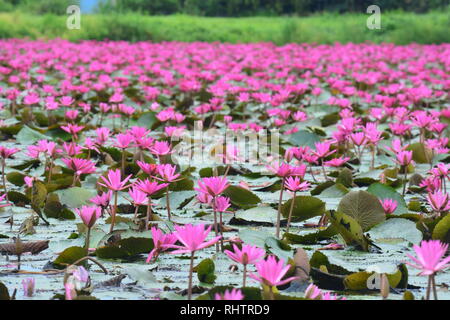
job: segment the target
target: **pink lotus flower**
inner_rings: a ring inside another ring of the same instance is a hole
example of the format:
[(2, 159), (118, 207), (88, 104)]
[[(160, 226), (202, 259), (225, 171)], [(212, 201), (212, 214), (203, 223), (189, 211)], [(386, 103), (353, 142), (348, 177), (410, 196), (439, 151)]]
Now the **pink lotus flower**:
[(158, 165), (154, 164), (150, 164), (140, 161), (136, 161), (137, 164), (143, 172), (147, 174), (152, 176), (156, 174), (157, 172)]
[(330, 148), (332, 143), (329, 141), (324, 141), (326, 142), (319, 143), (315, 143), (315, 145), (316, 151), (313, 151), (313, 154), (317, 156), (319, 158), (325, 158), (330, 155), (336, 152), (338, 150), (334, 150), (330, 151)]
[(228, 212), (227, 209), (231, 206), (230, 199), (231, 198), (220, 196), (215, 198), (215, 209), (217, 212), (224, 213)]
[(275, 162), (268, 166), (266, 166), (267, 169), (279, 177), (285, 178), (291, 175), (292, 175), (292, 168), (289, 164), (285, 163), (283, 163), (280, 165), (276, 162)]
[(96, 142), (100, 145), (104, 145), (108, 140), (110, 136), (110, 129), (106, 127), (102, 127), (95, 130), (96, 136)]
[(74, 171), (76, 176), (80, 176), (82, 174), (87, 174), (94, 173), (96, 170), (95, 165), (92, 161), (84, 159), (74, 158), (66, 159), (68, 158), (64, 158), (60, 160), (62, 160), (70, 170)]
[(2, 159), (6, 159), (11, 158), (11, 156), (20, 151), (20, 149), (14, 148), (7, 148), (3, 146), (0, 146), (0, 156)]
[(223, 251), (229, 258), (238, 263), (245, 265), (251, 264), (255, 264), (261, 260), (266, 254), (265, 250), (261, 249), (256, 246), (247, 245), (243, 244), (241, 250), (233, 243), (233, 248), (234, 252), (227, 250)]
[(152, 147), (150, 148), (150, 152), (158, 156), (163, 156), (171, 153), (171, 147), (169, 143), (165, 141), (155, 141)]
[(159, 184), (159, 183), (155, 181), (151, 181), (148, 179), (144, 180), (138, 180), (135, 185), (139, 190), (150, 196), (167, 187), (169, 185), (166, 183)]
[(164, 234), (161, 230), (154, 227), (152, 227), (151, 230), (154, 247), (148, 256), (146, 262), (149, 263), (153, 260), (156, 259), (160, 252), (167, 250), (169, 246), (170, 246), (176, 243), (177, 239), (176, 235), (170, 234)]
[(156, 169), (158, 176), (159, 174), (160, 179), (158, 178), (156, 179), (166, 182), (173, 182), (177, 181), (177, 179), (181, 174), (176, 174), (176, 169), (177, 169), (175, 165), (165, 164), (160, 164), (162, 165), (157, 165)]
[(405, 262), (414, 268), (421, 270), (420, 275), (433, 275), (450, 267), (450, 256), (445, 258), (444, 257), (446, 253), (448, 248), (448, 244), (444, 244), (437, 240), (431, 240), (427, 241), (422, 241), (420, 246), (414, 245), (413, 247), (417, 257), (414, 257), (408, 254), (406, 255), (415, 263)]
[(34, 177), (30, 177), (26, 176), (25, 178), (24, 176), (24, 181), (27, 186), (27, 187), (32, 188), (33, 184), (33, 182), (35, 179)]
[(322, 292), (316, 285), (312, 284), (310, 284), (305, 291), (304, 297), (307, 299), (314, 300), (321, 300), (322, 298)]
[(306, 182), (302, 182), (300, 178), (298, 177), (288, 177), (285, 182), (285, 187), (289, 190), (293, 192), (303, 191), (307, 191), (309, 189), (310, 185), (310, 183)]
[(95, 223), (98, 218), (100, 218), (101, 214), (101, 208), (97, 206), (82, 206), (81, 210), (77, 209), (75, 209), (76, 212), (82, 220), (85, 225), (89, 228), (91, 228)]
[(386, 199), (380, 200), (380, 202), (385, 212), (385, 214), (391, 214), (396, 210), (398, 205), (397, 201), (387, 198)]
[(84, 129), (84, 126), (80, 126), (75, 124), (70, 123), (65, 126), (61, 126), (61, 130), (62, 129), (67, 132), (71, 134), (75, 139), (77, 138), (77, 134)]
[(348, 157), (341, 157), (339, 158), (335, 158), (324, 162), (324, 166), (331, 167), (340, 167), (346, 163), (346, 162), (350, 160), (350, 158)]
[(146, 205), (147, 203), (148, 198), (146, 193), (140, 190), (137, 186), (133, 186), (128, 192), (128, 193), (132, 200), (132, 204), (135, 206), (137, 206)]
[(208, 178), (204, 178), (199, 180), (198, 183), (199, 188), (195, 188), (197, 191), (211, 195), (213, 197), (215, 197), (219, 195), (223, 192), (228, 188), (229, 184), (226, 177), (210, 177)]
[(244, 298), (244, 297), (241, 291), (237, 289), (232, 289), (231, 291), (227, 290), (222, 294), (224, 295), (217, 293), (215, 295), (215, 300), (243, 300)]
[(183, 227), (175, 226), (175, 230), (174, 234), (178, 240), (183, 244), (181, 245), (171, 245), (166, 247), (171, 248), (178, 249), (170, 253), (174, 254), (187, 253), (193, 253), (204, 248), (211, 246), (217, 242), (222, 237), (218, 236), (208, 241), (205, 241), (211, 230), (211, 226), (205, 230), (205, 225), (201, 224), (193, 226), (193, 225), (188, 224)]
[(74, 121), (77, 119), (79, 113), (78, 110), (74, 109), (73, 110), (69, 110), (65, 113), (65, 117), (69, 120)]
[(130, 186), (125, 184), (129, 181), (128, 180), (133, 176), (131, 175), (130, 175), (123, 180), (121, 178), (121, 172), (118, 168), (117, 170), (109, 170), (106, 179), (104, 176), (100, 176), (104, 183), (102, 183), (98, 182), (98, 184), (111, 190), (116, 192), (125, 189), (129, 187)]
[(125, 149), (129, 148), (131, 143), (133, 142), (134, 138), (132, 135), (128, 134), (119, 134), (116, 136), (116, 140), (117, 140), (114, 146), (115, 146), (121, 149)]
[(28, 297), (32, 297), (34, 295), (35, 287), (35, 279), (33, 278), (24, 278), (26, 279), (22, 280), (22, 284), (24, 293), (24, 296)]
[(407, 166), (412, 163), (412, 151), (401, 151), (396, 154), (396, 163), (397, 163), (402, 166)]
[(111, 200), (112, 195), (112, 191), (107, 191), (109, 192), (105, 192), (90, 199), (89, 201), (98, 206), (102, 208), (102, 209), (106, 209), (109, 205)]
[(434, 191), (436, 192), (428, 193), (427, 198), (428, 202), (434, 211), (440, 213), (445, 212), (450, 210), (450, 205), (449, 196), (446, 192), (445, 194), (439, 191)]
[(213, 197), (207, 193), (199, 192), (196, 197), (198, 202), (204, 204), (211, 204), (213, 199)]
[(289, 270), (291, 266), (289, 265), (285, 266), (283, 258), (277, 262), (275, 257), (271, 254), (267, 259), (256, 263), (256, 268), (258, 272), (258, 276), (252, 273), (248, 274), (251, 278), (259, 282), (264, 285), (271, 286), (271, 287), (284, 285), (294, 280), (298, 279), (298, 277), (292, 277), (282, 280), (284, 276)]

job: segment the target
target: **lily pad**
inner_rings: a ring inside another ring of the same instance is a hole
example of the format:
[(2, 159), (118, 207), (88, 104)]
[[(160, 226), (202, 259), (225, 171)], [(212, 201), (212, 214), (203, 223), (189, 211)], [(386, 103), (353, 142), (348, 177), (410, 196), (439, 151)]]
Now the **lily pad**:
[(338, 211), (353, 218), (362, 227), (362, 231), (366, 231), (385, 220), (385, 212), (378, 198), (372, 194), (365, 191), (352, 191), (342, 198), (338, 206), (337, 212)]
[(79, 187), (74, 187), (67, 189), (54, 191), (59, 197), (61, 204), (65, 205), (70, 208), (78, 208), (84, 205), (88, 205), (90, 204), (89, 200), (97, 194), (93, 191), (89, 190)]
[[(292, 215), (292, 221), (303, 221), (311, 218), (317, 216), (322, 216), (325, 212), (325, 202), (315, 197), (309, 196), (295, 196), (294, 203)], [(293, 200), (291, 199), (282, 205), (281, 212), (284, 218), (288, 218), (291, 205)]]
[(248, 190), (241, 187), (235, 186), (230, 186), (222, 193), (226, 196), (229, 197), (232, 203), (232, 204), (245, 208), (247, 208), (255, 206), (262, 201), (261, 200), (257, 195), (256, 195), (252, 192)]

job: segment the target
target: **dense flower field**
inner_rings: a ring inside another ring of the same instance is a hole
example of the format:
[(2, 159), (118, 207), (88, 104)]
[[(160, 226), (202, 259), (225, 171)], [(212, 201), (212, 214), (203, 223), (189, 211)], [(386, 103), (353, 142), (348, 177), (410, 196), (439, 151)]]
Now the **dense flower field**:
[(0, 155), (1, 165), (0, 251), (4, 257), (0, 267), (2, 299), (12, 295), (17, 299), (245, 299), (421, 299), (450, 298), (448, 291), (450, 258), (446, 257), (450, 236), (449, 195), (450, 45), (297, 45), (247, 44), (87, 42), (0, 40)]

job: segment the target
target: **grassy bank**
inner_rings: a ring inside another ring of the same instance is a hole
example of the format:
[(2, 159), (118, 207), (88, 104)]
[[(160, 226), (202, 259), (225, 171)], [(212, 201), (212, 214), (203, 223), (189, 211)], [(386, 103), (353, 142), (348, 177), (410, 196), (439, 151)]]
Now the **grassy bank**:
[(370, 30), (365, 26), (368, 15), (362, 14), (333, 15), (328, 14), (297, 18), (277, 17), (231, 18), (208, 18), (179, 15), (171, 16), (145, 16), (137, 14), (113, 15), (95, 15), (83, 16), (81, 22), (81, 30), (67, 30), (66, 25), (66, 17), (51, 15), (36, 16), (20, 13), (0, 13), (0, 38), (24, 38), (37, 39), (62, 38), (74, 41), (82, 39), (101, 40), (106, 39), (136, 41), (218, 41), (235, 43), (240, 42), (271, 42), (282, 44), (293, 42), (341, 43), (371, 41), (376, 43), (391, 42), (398, 44), (407, 44), (413, 42), (425, 44), (432, 43), (450, 43), (450, 11), (434, 12), (422, 15), (399, 12), (386, 13), (382, 15), (382, 30)]

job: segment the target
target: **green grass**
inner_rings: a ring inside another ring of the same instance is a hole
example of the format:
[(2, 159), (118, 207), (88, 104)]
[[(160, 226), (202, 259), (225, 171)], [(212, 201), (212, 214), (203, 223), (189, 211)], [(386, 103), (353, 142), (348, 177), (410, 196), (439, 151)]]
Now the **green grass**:
[(138, 14), (108, 15), (90, 15), (81, 17), (81, 30), (67, 30), (66, 25), (66, 17), (51, 15), (35, 16), (17, 12), (9, 13), (0, 13), (0, 38), (12, 38), (49, 39), (58, 37), (75, 41), (86, 39), (95, 40), (162, 41), (205, 41), (210, 42), (217, 41), (235, 43), (262, 42), (272, 42), (279, 44), (306, 42), (327, 44), (337, 42), (345, 43), (352, 42), (357, 43), (368, 41), (377, 43), (388, 42), (399, 44), (407, 44), (413, 42), (424, 44), (435, 43), (450, 43), (450, 10), (419, 15), (411, 13), (395, 12), (382, 14), (382, 30), (369, 30), (366, 26), (367, 14), (352, 14), (342, 15), (326, 14), (307, 17), (263, 17), (241, 18), (209, 18), (180, 15), (168, 16), (146, 16)]

